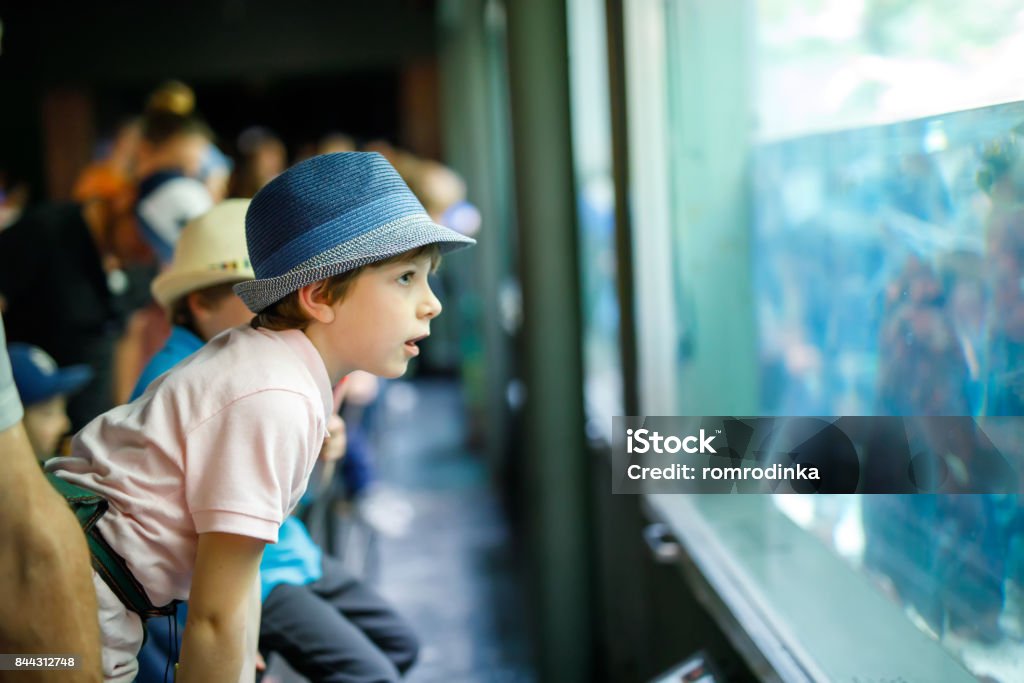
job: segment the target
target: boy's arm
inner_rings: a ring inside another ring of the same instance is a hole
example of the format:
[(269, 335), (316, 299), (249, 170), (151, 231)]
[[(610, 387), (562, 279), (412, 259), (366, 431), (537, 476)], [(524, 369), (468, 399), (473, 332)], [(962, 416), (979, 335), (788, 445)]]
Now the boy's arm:
[(256, 653), (248, 651), (247, 622), (250, 616), (253, 585), (258, 579), (259, 566), (265, 544), (263, 540), (232, 534), (211, 532), (200, 534), (198, 544), (180, 665), (176, 679), (178, 683), (240, 680), (244, 668), (249, 676), (247, 663)]
[(239, 680), (240, 683), (251, 683), (254, 678), (254, 673), (260, 665), (262, 661), (258, 652), (260, 622), (261, 616), (261, 585), (258, 573), (249, 591), (246, 630), (246, 641), (244, 653), (245, 657)]

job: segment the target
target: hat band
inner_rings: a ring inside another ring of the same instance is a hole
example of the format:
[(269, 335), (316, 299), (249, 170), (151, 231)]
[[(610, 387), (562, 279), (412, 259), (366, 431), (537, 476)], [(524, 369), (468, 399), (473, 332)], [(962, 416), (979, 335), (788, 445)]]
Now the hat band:
[(241, 260), (236, 260), (212, 263), (207, 266), (207, 270), (218, 271), (232, 271), (249, 270), (251, 267), (250, 263), (248, 259), (239, 259)]

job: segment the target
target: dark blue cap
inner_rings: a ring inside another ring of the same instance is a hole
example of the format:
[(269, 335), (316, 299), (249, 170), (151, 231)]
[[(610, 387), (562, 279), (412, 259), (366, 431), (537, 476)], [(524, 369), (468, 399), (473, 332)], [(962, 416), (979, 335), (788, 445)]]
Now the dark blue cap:
[(21, 343), (12, 343), (8, 347), (13, 377), (23, 405), (27, 407), (46, 401), (58, 395), (70, 395), (81, 389), (93, 376), (91, 368), (86, 365), (76, 365), (59, 368), (51, 356), (37, 346)]

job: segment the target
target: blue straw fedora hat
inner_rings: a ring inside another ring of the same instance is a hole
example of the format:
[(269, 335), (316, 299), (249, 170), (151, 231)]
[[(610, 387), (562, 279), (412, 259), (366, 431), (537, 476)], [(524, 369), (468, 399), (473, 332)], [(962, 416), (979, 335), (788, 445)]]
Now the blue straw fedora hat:
[(266, 185), (252, 200), (245, 217), (248, 255), (257, 279), (236, 284), (234, 290), (251, 310), (257, 313), (305, 285), (427, 245), (436, 244), (445, 253), (474, 244), (474, 240), (433, 222), (411, 190), (384, 157), (377, 153), (345, 152), (313, 157), (292, 167)]

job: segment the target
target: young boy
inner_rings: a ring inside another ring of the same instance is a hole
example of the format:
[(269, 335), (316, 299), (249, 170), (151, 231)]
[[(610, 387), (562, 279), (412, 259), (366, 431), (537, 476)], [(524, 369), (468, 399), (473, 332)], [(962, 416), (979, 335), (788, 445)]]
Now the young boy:
[(36, 458), (41, 462), (56, 455), (62, 438), (71, 426), (66, 410), (66, 399), (84, 386), (93, 376), (92, 370), (86, 365), (76, 365), (59, 368), (53, 358), (39, 347), (22, 343), (12, 343), (8, 349), (14, 381), (24, 408), (24, 426)]
[(174, 600), (190, 600), (177, 681), (232, 681), (251, 676), (256, 633), (245, 628), (258, 604), (258, 567), (265, 543), (277, 541), (278, 528), (300, 499), (327, 433), (327, 418), (333, 411), (332, 385), (357, 368), (386, 377), (400, 377), (442, 307), (426, 281), (440, 254), (475, 242), (432, 222), (394, 169), (378, 154), (342, 153), (310, 158), (273, 180), (254, 197), (246, 216), (247, 251), (257, 279), (235, 285), (235, 290), (256, 316), (251, 325), (222, 333), (170, 372), (157, 379), (138, 400), (103, 414), (74, 437), (71, 456), (48, 462), (47, 471), (105, 498), (110, 508), (91, 528), (91, 540), (110, 547), (101, 573), (94, 574), (104, 641), (104, 671), (108, 681), (130, 681), (134, 675), (144, 616), (171, 613)]
[[(415, 636), (389, 605), (344, 568), (339, 561), (323, 554), (299, 519), (290, 515), (280, 527), (278, 543), (267, 546), (260, 567), (261, 599), (260, 650), (279, 652), (295, 670), (314, 681), (339, 680), (392, 680), (411, 666), (417, 651)], [(232, 290), (232, 284), (255, 279), (246, 251), (245, 216), (250, 200), (230, 198), (189, 223), (181, 233), (171, 265), (152, 284), (152, 296), (170, 315), (173, 328), (167, 343), (158, 351), (141, 375), (132, 398), (138, 398), (152, 382), (223, 331), (249, 322), (254, 316)], [(140, 654), (138, 683), (162, 681), (168, 659), (178, 646), (163, 619), (148, 624), (149, 637)], [(344, 454), (345, 430), (341, 419), (332, 412), (327, 423), (331, 436), (319, 455), (324, 462), (339, 458)]]

